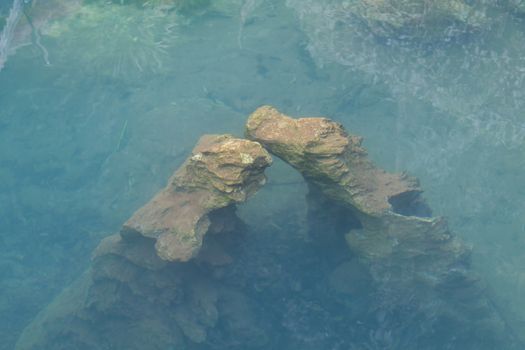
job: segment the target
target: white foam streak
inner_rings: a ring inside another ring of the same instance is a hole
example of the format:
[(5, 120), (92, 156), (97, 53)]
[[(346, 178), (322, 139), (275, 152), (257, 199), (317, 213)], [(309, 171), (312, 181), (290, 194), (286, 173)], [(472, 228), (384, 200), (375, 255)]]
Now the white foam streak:
[(3, 29), (0, 35), (0, 71), (2, 70), (7, 60), (8, 55), (10, 50), (10, 46), (14, 33), (16, 27), (22, 14), (23, 0), (14, 0), (10, 12)]

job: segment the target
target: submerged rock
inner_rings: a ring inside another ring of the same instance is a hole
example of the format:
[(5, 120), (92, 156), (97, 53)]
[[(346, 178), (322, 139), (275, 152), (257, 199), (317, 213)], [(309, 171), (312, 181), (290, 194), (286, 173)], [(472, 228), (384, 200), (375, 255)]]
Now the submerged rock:
[[(392, 327), (391, 332), (402, 332), (419, 323), (435, 328), (455, 328), (446, 338), (426, 332), (420, 337), (435, 337), (435, 344), (462, 338), (464, 349), (483, 344), (499, 344), (505, 336), (505, 323), (485, 293), (483, 284), (470, 267), (470, 247), (457, 238), (448, 228), (444, 218), (430, 218), (430, 210), (421, 198), (421, 192), (417, 180), (405, 174), (390, 174), (376, 167), (367, 157), (361, 145), (362, 138), (348, 134), (341, 125), (326, 118), (307, 118), (293, 119), (267, 105), (256, 110), (249, 118), (246, 125), (246, 137), (264, 145), (271, 152), (295, 168), (303, 175), (309, 186), (309, 216), (328, 217), (332, 214), (334, 221), (340, 221), (339, 216), (351, 218), (344, 234), (348, 247), (369, 270), (376, 289), (376, 299), (369, 308), (381, 313), (382, 330)], [(401, 314), (405, 325), (394, 325)], [(338, 268), (336, 276), (343, 274), (344, 266)], [(388, 320), (386, 314), (393, 318)]]
[[(209, 330), (215, 328), (219, 322), (240, 325), (230, 329), (226, 337), (245, 338), (248, 333), (254, 339), (244, 339), (247, 345), (253, 342), (264, 346), (265, 332), (258, 328), (249, 299), (244, 297), (242, 291), (233, 290), (220, 281), (220, 269), (234, 261), (231, 252), (243, 226), (235, 214), (235, 204), (245, 201), (265, 183), (264, 169), (271, 164), (271, 157), (258, 143), (225, 135), (208, 135), (202, 137), (189, 158), (171, 178), (167, 186), (125, 223), (120, 233), (105, 238), (95, 250), (91, 267), (79, 280), (66, 289), (27, 327), (17, 343), (17, 350), (39, 349), (141, 349), (197, 349), (199, 345), (208, 341)], [(232, 310), (221, 309), (223, 305), (235, 304), (239, 304)]]
[(506, 5), (507, 5), (510, 10), (516, 13), (521, 15), (525, 14), (525, 1), (521, 0), (508, 0)]
[(249, 118), (246, 127), (246, 133), (247, 137), (262, 143), (272, 153), (286, 161), (300, 172), (309, 183), (316, 186), (333, 199), (350, 204), (361, 212), (373, 216), (379, 216), (388, 211), (392, 211), (394, 203), (414, 200), (421, 192), (417, 180), (409, 177), (405, 174), (391, 174), (374, 166), (367, 158), (367, 153), (361, 146), (362, 137), (348, 135), (341, 125), (326, 118), (310, 118), (294, 119), (279, 113), (276, 109), (266, 106), (258, 109)]
[(211, 1), (209, 0), (112, 0), (112, 2), (119, 4), (131, 4), (136, 5), (142, 7), (150, 7), (169, 10), (173, 9), (179, 11), (187, 13), (191, 13), (197, 11), (201, 11), (210, 5)]
[(385, 38), (396, 39), (441, 40), (463, 34), (467, 32), (481, 29), (488, 21), (484, 9), (477, 4), (467, 0), (433, 0), (429, 1), (411, 0), (353, 0), (341, 2), (339, 10), (343, 13), (342, 17), (354, 16), (363, 23), (374, 35)]
[[(203, 136), (189, 158), (169, 181), (168, 186), (160, 192), (147, 204), (136, 212), (123, 226), (121, 232), (122, 236), (139, 235), (155, 239), (157, 253), (162, 259), (170, 261), (187, 261), (196, 256), (202, 245), (204, 235), (211, 229), (217, 230), (217, 226), (225, 223), (217, 223), (214, 228), (209, 214), (216, 210), (244, 201), (258, 190), (265, 182), (264, 169), (271, 164), (271, 157), (258, 143), (224, 136)], [(223, 219), (218, 216), (217, 221)]]
[[(187, 160), (170, 179), (167, 186), (125, 223), (119, 233), (104, 239), (95, 250), (90, 269), (35, 318), (19, 339), (16, 350), (184, 349), (188, 350), (303, 349), (473, 349), (514, 348), (504, 322), (470, 267), (470, 249), (449, 231), (444, 219), (430, 217), (430, 211), (422, 199), (417, 180), (403, 174), (390, 174), (376, 167), (367, 157), (360, 138), (348, 134), (341, 125), (325, 118), (292, 119), (267, 106), (256, 110), (248, 119), (246, 135), (254, 141), (238, 139), (227, 135), (203, 137)], [(313, 238), (307, 242), (292, 236), (263, 233), (248, 242), (243, 234), (247, 228), (235, 214), (236, 204), (245, 201), (261, 187), (265, 180), (263, 172), (272, 160), (263, 146), (296, 168), (308, 182), (308, 224)]]

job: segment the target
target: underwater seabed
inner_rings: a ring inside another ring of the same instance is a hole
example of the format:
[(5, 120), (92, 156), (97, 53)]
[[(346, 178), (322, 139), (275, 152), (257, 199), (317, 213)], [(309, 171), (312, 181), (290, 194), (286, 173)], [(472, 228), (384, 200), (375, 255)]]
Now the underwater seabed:
[[(387, 27), (378, 24), (375, 40), (336, 9), (346, 1), (315, 2), (303, 1), (240, 1), (221, 1), (183, 13), (160, 1), (161, 7), (91, 1), (33, 1), (34, 6), (48, 5), (42, 17), (29, 10), (39, 38), (20, 17), (25, 29), (13, 35), (14, 46), (0, 75), (0, 216), (1, 318), (11, 320), (0, 327), (1, 349), (12, 349), (22, 329), (67, 285), (80, 276), (89, 262), (89, 255), (101, 239), (117, 231), (126, 219), (164, 185), (167, 177), (185, 160), (199, 136), (205, 133), (232, 133), (241, 137), (244, 118), (262, 103), (272, 103), (290, 115), (326, 115), (343, 124), (351, 133), (365, 136), (365, 145), (375, 163), (393, 172), (407, 171), (421, 179), (426, 198), (436, 215), (446, 215), (452, 230), (473, 248), (472, 269), (488, 282), (486, 294), (518, 337), (525, 323), (524, 210), (522, 175), (525, 168), (522, 109), (523, 73), (523, 18), (518, 1), (506, 1), (472, 19), (457, 17), (474, 28), (466, 35), (451, 38), (445, 45), (428, 42), (419, 46), (405, 30), (403, 14)], [(307, 221), (306, 185), (298, 174), (275, 160), (267, 185), (249, 202), (239, 207), (239, 215), (249, 226), (235, 246), (240, 268), (230, 276), (233, 284), (247, 290), (247, 299), (275, 305), (249, 311), (258, 316), (267, 311), (273, 325), (265, 332), (290, 348), (343, 348), (357, 339), (370, 348), (388, 348), (402, 338), (410, 343), (410, 335), (388, 331), (403, 319), (407, 320), (417, 305), (408, 301), (404, 314), (369, 310), (369, 299), (358, 297), (349, 302), (347, 296), (371, 291), (370, 277), (345, 249), (347, 243), (328, 245), (334, 254), (322, 255), (310, 236), (313, 227), (339, 226), (344, 231), (348, 221), (325, 219)], [(344, 318), (361, 314), (371, 312), (362, 328), (344, 335), (339, 344), (333, 337), (348, 330)], [(210, 337), (220, 346), (242, 347), (235, 339), (218, 339), (236, 325), (221, 323)], [(130, 332), (165, 328), (164, 323), (135, 323)], [(411, 40), (387, 41), (384, 36), (401, 30)], [(268, 341), (263, 333), (246, 333), (261, 343)], [(418, 325), (420, 332), (444, 332), (448, 330), (423, 329)], [(8, 13), (1, 7), (0, 24)], [(400, 297), (385, 291), (390, 298)]]

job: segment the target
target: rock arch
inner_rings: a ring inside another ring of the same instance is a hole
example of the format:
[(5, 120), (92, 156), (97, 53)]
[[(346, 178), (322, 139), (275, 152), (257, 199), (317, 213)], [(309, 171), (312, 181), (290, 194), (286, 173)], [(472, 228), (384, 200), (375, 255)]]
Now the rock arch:
[[(248, 118), (245, 140), (226, 135), (203, 136), (188, 159), (168, 181), (168, 185), (126, 222), (119, 233), (104, 239), (95, 250), (92, 265), (87, 273), (67, 289), (28, 326), (17, 344), (17, 350), (48, 349), (266, 349), (281, 345), (268, 330), (276, 316), (265, 318), (264, 313), (281, 312), (261, 304), (246, 295), (242, 278), (233, 282), (224, 277), (235, 263), (244, 225), (235, 215), (235, 205), (249, 199), (265, 182), (264, 170), (272, 163), (269, 152), (283, 159), (302, 174), (309, 186), (308, 205), (311, 224), (328, 217), (323, 223), (327, 227), (316, 227), (314, 240), (321, 251), (324, 242), (345, 237), (335, 244), (344, 244), (356, 259), (339, 262), (326, 271), (339, 299), (332, 302), (343, 310), (352, 310), (360, 284), (366, 285), (366, 308), (356, 313), (366, 321), (350, 316), (335, 321), (340, 337), (350, 340), (338, 343), (350, 348), (407, 349), (441, 349), (446, 347), (462, 349), (507, 348), (518, 346), (502, 317), (487, 296), (482, 282), (470, 267), (470, 249), (449, 230), (444, 219), (430, 217), (430, 210), (421, 197), (418, 181), (405, 174), (390, 174), (378, 168), (368, 159), (360, 137), (349, 135), (341, 125), (326, 118), (290, 118), (269, 105), (258, 109)], [(293, 292), (302, 303), (291, 303), (296, 319), (314, 309), (310, 302), (311, 295), (293, 286), (284, 293)], [(288, 331), (305, 333), (292, 318)], [(304, 344), (314, 341), (305, 336)], [(322, 298), (332, 298), (331, 294), (322, 294)], [(312, 309), (296, 310), (304, 305)]]

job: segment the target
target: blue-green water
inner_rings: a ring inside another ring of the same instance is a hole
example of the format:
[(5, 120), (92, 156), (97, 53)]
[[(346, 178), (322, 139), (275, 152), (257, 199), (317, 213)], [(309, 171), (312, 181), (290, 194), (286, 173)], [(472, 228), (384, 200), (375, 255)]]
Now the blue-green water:
[[(6, 63), (0, 72), (0, 349), (13, 349), (22, 331), (63, 290), (90, 266), (90, 254), (102, 238), (118, 231), (121, 224), (163, 186), (172, 173), (185, 160), (199, 136), (206, 133), (230, 133), (242, 136), (246, 117), (259, 105), (270, 104), (293, 116), (326, 116), (342, 123), (352, 133), (363, 136), (371, 158), (387, 171), (407, 171), (421, 179), (425, 197), (436, 215), (444, 215), (457, 235), (473, 246), (473, 268), (488, 284), (487, 293), (505, 320), (509, 337), (525, 340), (525, 10), (519, 1), (473, 2), (469, 11), (483, 12), (483, 19), (470, 31), (468, 22), (448, 23), (436, 35), (424, 23), (397, 37), (389, 31), (375, 34), (373, 21), (366, 23), (348, 9), (349, 0), (212, 0), (211, 3), (190, 2), (191, 7), (175, 7), (171, 1), (127, 2), (46, 0), (24, 2), (16, 25), (12, 32), (6, 33), (11, 8), (17, 1), (0, 0), (0, 24), (4, 27), (3, 35), (10, 35), (9, 46), (0, 47)], [(306, 296), (309, 285), (322, 284), (321, 258), (305, 243), (305, 190), (303, 179), (279, 161), (268, 171), (269, 183), (240, 210), (240, 217), (253, 228), (246, 239), (247, 252), (261, 251), (261, 255), (245, 264), (255, 277), (246, 279), (260, 296), (260, 321), (280, 326), (270, 327), (271, 345), (252, 345), (268, 349), (412, 349), (411, 338), (393, 339), (385, 328), (365, 330), (337, 302), (320, 299), (322, 294)], [(243, 338), (222, 348), (243, 348)], [(448, 349), (469, 348), (450, 339)], [(219, 344), (200, 345), (199, 349), (221, 348)], [(287, 307), (281, 314), (267, 305)], [(287, 293), (301, 293), (304, 298), (295, 299)], [(292, 341), (284, 335), (305, 335)]]

